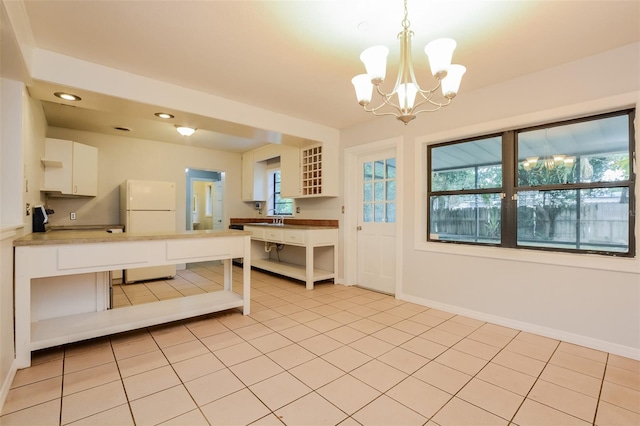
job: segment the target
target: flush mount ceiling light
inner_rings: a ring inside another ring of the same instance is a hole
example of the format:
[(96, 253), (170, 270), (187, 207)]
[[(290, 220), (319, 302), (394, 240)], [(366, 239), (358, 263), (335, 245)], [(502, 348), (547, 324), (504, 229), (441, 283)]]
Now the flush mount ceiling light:
[(186, 136), (190, 136), (194, 133), (196, 129), (188, 127), (176, 125), (176, 129), (181, 135)]
[(64, 92), (55, 92), (54, 95), (55, 96), (62, 99), (69, 101), (80, 101), (81, 97), (76, 95)]
[[(424, 49), (429, 61), (432, 75), (437, 80), (437, 84), (433, 89), (424, 90), (419, 87), (414, 74), (411, 52), (411, 39), (414, 33), (409, 29), (410, 25), (407, 9), (407, 0), (404, 0), (404, 18), (401, 23), (403, 28), (398, 35), (400, 42), (400, 63), (397, 79), (393, 90), (388, 93), (383, 92), (380, 86), (384, 81), (386, 73), (386, 61), (389, 50), (386, 46), (372, 46), (361, 53), (360, 58), (365, 65), (367, 73), (356, 76), (352, 80), (358, 101), (365, 111), (378, 115), (392, 115), (407, 125), (419, 113), (436, 111), (445, 106), (449, 105), (451, 101), (457, 94), (462, 77), (467, 69), (461, 65), (451, 65), (451, 61), (456, 42), (449, 38), (438, 39), (431, 42)], [(367, 107), (371, 101), (374, 85), (383, 102), (379, 106), (372, 108)], [(440, 86), (445, 100), (438, 102), (431, 99)], [(393, 98), (397, 94), (397, 101)]]
[(173, 119), (174, 117), (174, 115), (167, 113), (161, 112), (160, 112), (153, 114), (156, 116), (163, 119)]

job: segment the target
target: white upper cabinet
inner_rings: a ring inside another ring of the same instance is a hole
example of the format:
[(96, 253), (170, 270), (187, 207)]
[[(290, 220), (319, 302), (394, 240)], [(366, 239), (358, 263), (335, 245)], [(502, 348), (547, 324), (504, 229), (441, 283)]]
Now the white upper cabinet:
[(254, 151), (247, 151), (242, 156), (242, 201), (265, 201), (265, 183), (266, 161), (256, 161), (254, 154)]
[(67, 140), (48, 138), (45, 141), (45, 158), (41, 159), (45, 167), (44, 178), (44, 187), (41, 191), (77, 196), (97, 196), (98, 166), (98, 149), (94, 147)]

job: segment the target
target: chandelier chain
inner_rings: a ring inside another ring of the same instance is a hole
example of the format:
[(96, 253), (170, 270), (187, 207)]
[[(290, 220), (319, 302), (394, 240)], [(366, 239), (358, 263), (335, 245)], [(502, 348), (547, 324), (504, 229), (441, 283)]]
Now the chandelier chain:
[(408, 15), (407, 0), (404, 0), (404, 17), (401, 23), (405, 31), (408, 31), (410, 26), (410, 22), (408, 19)]

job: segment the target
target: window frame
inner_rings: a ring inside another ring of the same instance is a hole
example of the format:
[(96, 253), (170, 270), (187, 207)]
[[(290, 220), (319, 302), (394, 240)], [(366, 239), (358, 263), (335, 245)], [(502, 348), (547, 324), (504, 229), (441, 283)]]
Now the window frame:
[[(426, 201), (425, 205), (426, 221), (426, 243), (436, 243), (457, 244), (466, 246), (495, 247), (508, 249), (533, 250), (552, 252), (563, 252), (575, 254), (596, 254), (602, 256), (636, 258), (635, 219), (636, 191), (636, 174), (634, 168), (635, 161), (636, 137), (634, 125), (636, 113), (636, 108), (627, 108), (611, 112), (585, 116), (573, 119), (548, 122), (548, 123), (516, 128), (497, 133), (492, 133), (426, 145)], [(538, 186), (518, 186), (518, 137), (520, 133), (604, 119), (617, 116), (628, 116), (629, 179), (622, 181), (575, 183)], [(618, 188), (627, 187), (629, 200), (628, 241), (628, 252), (523, 245), (518, 245), (518, 225), (517, 221), (518, 207), (517, 196), (519, 192), (538, 191), (542, 188), (546, 191), (561, 191), (572, 190), (576, 191), (595, 188)], [(502, 138), (502, 188), (463, 190), (432, 191), (431, 181), (432, 171), (432, 151), (439, 147), (492, 138), (497, 136)], [(471, 241), (445, 240), (431, 238), (431, 198), (435, 196), (491, 193), (502, 192), (501, 213), (501, 242), (495, 244)]]
[[(267, 216), (284, 216), (293, 217), (295, 209), (295, 200), (291, 198), (284, 198), (280, 197), (280, 193), (277, 189), (278, 184), (281, 183), (281, 172), (280, 168), (275, 168), (267, 171), (268, 201)], [(277, 205), (290, 204), (287, 202), (278, 202), (277, 199), (284, 200), (289, 200), (291, 205), (291, 213), (283, 213), (277, 209)], [(273, 211), (271, 215), (268, 214), (269, 211)]]

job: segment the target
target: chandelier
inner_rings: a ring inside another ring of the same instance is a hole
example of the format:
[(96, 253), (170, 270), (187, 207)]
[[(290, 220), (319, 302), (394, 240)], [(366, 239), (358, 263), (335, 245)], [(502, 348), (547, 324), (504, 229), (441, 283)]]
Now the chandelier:
[[(352, 79), (358, 101), (365, 111), (378, 115), (393, 115), (406, 125), (419, 113), (436, 111), (445, 106), (449, 105), (458, 92), (462, 77), (466, 70), (464, 66), (450, 64), (456, 44), (454, 40), (446, 38), (434, 40), (425, 47), (425, 52), (428, 58), (433, 77), (437, 80), (437, 84), (433, 89), (424, 90), (419, 87), (414, 74), (411, 51), (411, 39), (414, 33), (409, 29), (410, 25), (407, 9), (407, 0), (404, 0), (404, 18), (401, 23), (403, 28), (398, 35), (400, 42), (400, 64), (397, 79), (393, 90), (388, 93), (383, 92), (380, 86), (384, 81), (386, 73), (386, 61), (389, 50), (386, 46), (372, 46), (361, 53), (360, 58), (365, 65), (367, 74), (360, 74)], [(373, 85), (382, 99), (380, 105), (376, 107), (368, 107), (372, 97)], [(438, 102), (431, 99), (440, 86), (445, 100)]]

